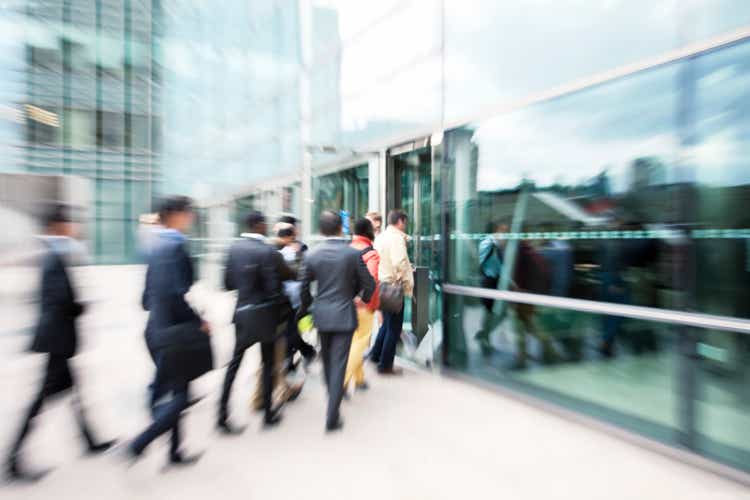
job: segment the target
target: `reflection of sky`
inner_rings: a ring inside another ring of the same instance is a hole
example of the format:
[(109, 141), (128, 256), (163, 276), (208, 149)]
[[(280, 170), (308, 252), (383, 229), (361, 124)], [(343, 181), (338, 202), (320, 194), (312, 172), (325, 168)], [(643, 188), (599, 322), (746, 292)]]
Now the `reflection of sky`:
[(674, 94), (676, 68), (665, 68), (639, 78), (633, 78), (550, 101), (513, 113), (489, 120), (478, 127), (473, 139), (479, 148), (478, 190), (492, 190), (515, 187), (524, 176), (541, 187), (557, 183), (568, 185), (580, 184), (607, 169), (613, 191), (624, 191), (631, 181), (629, 165), (637, 158), (654, 157), (666, 165), (672, 164), (676, 150), (676, 139), (674, 133), (674, 112), (677, 98)]
[(672, 166), (679, 150), (678, 123), (679, 88), (681, 72), (685, 70), (695, 78), (696, 94), (694, 124), (686, 129), (695, 131), (698, 143), (688, 150), (687, 161), (694, 169), (697, 182), (713, 185), (736, 185), (750, 183), (750, 94), (750, 43), (706, 55), (693, 62), (680, 63), (646, 72), (485, 121), (478, 126), (473, 139), (479, 148), (478, 188), (483, 191), (516, 187), (524, 176), (542, 186), (555, 183), (578, 184), (593, 177), (606, 169), (615, 192), (626, 190), (632, 179), (630, 165), (636, 158), (655, 157), (666, 166), (667, 182), (679, 180)]

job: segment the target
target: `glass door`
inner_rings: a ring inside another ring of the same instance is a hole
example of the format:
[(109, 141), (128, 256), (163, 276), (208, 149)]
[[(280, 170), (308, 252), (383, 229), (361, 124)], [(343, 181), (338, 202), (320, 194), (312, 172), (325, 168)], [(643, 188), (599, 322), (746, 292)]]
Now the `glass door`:
[(438, 240), (435, 236), (438, 231), (434, 224), (435, 199), (433, 195), (432, 151), (427, 138), (393, 148), (389, 151), (387, 204), (389, 209), (402, 209), (408, 216), (407, 232), (410, 239), (408, 250), (410, 260), (415, 269), (415, 300), (406, 302), (405, 308), (403, 344), (399, 355), (424, 364), (431, 364), (433, 356), (432, 340), (430, 333), (439, 317), (439, 312), (435, 273), (439, 268), (437, 248)]

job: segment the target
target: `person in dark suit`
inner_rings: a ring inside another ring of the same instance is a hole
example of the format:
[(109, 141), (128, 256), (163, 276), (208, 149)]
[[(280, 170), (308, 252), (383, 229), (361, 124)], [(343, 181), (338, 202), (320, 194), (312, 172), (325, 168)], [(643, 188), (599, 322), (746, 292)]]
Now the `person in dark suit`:
[[(338, 213), (331, 211), (324, 211), (320, 218), (320, 229), (325, 239), (320, 245), (310, 251), (303, 264), (302, 272), (301, 307), (297, 317), (305, 316), (312, 303), (313, 319), (321, 340), (321, 349), (324, 368), (324, 374), (329, 396), (327, 413), (326, 428), (328, 432), (339, 430), (344, 425), (338, 413), (343, 395), (343, 385), (353, 333), (358, 326), (356, 309), (353, 300), (358, 294), (365, 303), (370, 301), (376, 287), (375, 282), (362, 259), (360, 251), (350, 247), (347, 241), (342, 238), (342, 218)], [(317, 294), (314, 303), (309, 289), (312, 282), (317, 282)]]
[[(40, 315), (31, 347), (32, 351), (46, 354), (45, 371), (41, 387), (26, 415), (19, 433), (12, 446), (7, 462), (6, 475), (10, 480), (35, 481), (41, 478), (46, 472), (31, 472), (22, 467), (19, 456), (22, 446), (32, 427), (33, 421), (40, 411), (45, 400), (75, 388), (76, 383), (68, 360), (76, 355), (78, 344), (76, 320), (84, 311), (84, 306), (78, 301), (67, 271), (73, 240), (77, 233), (77, 226), (70, 216), (68, 207), (56, 204), (50, 207), (43, 220), (46, 230), (41, 239), (46, 248), (42, 266), (40, 298)], [(73, 402), (79, 427), (89, 453), (100, 453), (110, 448), (115, 441), (97, 442), (86, 420), (78, 394), (74, 392)]]
[[(245, 219), (247, 232), (241, 234), (242, 238), (230, 248), (225, 269), (225, 289), (238, 291), (235, 310), (243, 306), (250, 306), (275, 302), (281, 307), (286, 299), (283, 293), (282, 280), (288, 278), (282, 255), (266, 241), (267, 224), (264, 215), (258, 211), (251, 211)], [(238, 324), (235, 324), (236, 340), (232, 359), (228, 365), (219, 406), (217, 426), (220, 431), (226, 434), (240, 434), (243, 429), (232, 426), (228, 420), (228, 406), (232, 387), (246, 350), (252, 345)], [(281, 419), (280, 412), (272, 408), (272, 401), (275, 345), (275, 341), (260, 341), (262, 368), (262, 382), (264, 418), (264, 426), (269, 427), (278, 424)], [(274, 332), (253, 332), (256, 338), (272, 338), (275, 334), (276, 325), (258, 325), (257, 328), (273, 328)]]
[(171, 326), (193, 323), (206, 334), (210, 334), (210, 326), (194, 311), (184, 297), (194, 283), (193, 267), (187, 250), (185, 233), (191, 227), (194, 218), (191, 199), (183, 196), (175, 196), (165, 199), (159, 212), (163, 227), (148, 258), (145, 287), (142, 298), (142, 305), (149, 313), (145, 335), (148, 348), (157, 368), (151, 392), (152, 424), (147, 428), (128, 445), (127, 452), (131, 460), (139, 459), (149, 444), (162, 434), (171, 430), (171, 444), (169, 454), (169, 463), (178, 466), (194, 464), (199, 459), (199, 455), (187, 456), (181, 452), (180, 419), (183, 411), (188, 405), (188, 383), (180, 380), (169, 373), (164, 368), (167, 359), (164, 350), (159, 348), (161, 335)]

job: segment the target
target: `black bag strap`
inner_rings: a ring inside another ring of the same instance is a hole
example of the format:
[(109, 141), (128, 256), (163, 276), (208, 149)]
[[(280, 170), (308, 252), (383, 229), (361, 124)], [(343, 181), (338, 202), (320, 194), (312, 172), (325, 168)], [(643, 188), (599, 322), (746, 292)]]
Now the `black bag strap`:
[(360, 256), (363, 257), (369, 253), (369, 252), (374, 251), (374, 250), (373, 246), (370, 245), (360, 251)]

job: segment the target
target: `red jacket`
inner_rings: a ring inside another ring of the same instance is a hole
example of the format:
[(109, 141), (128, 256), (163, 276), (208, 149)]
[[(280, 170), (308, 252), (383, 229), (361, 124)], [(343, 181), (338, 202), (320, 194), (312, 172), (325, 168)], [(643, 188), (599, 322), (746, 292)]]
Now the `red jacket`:
[[(373, 311), (379, 309), (379, 287), (378, 270), (380, 262), (380, 256), (373, 248), (362, 256), (365, 263), (376, 284), (376, 289), (369, 303), (365, 304), (358, 297), (356, 300), (357, 307), (366, 307)], [(368, 247), (372, 247), (373, 243), (369, 238), (362, 236), (355, 235), (350, 246), (361, 251)]]

